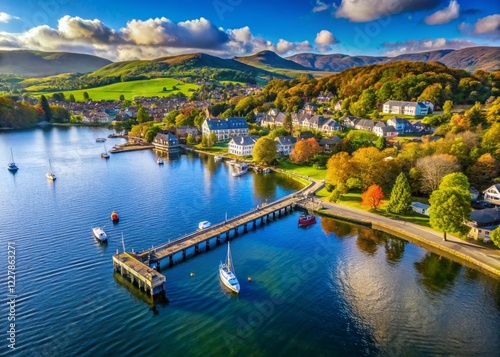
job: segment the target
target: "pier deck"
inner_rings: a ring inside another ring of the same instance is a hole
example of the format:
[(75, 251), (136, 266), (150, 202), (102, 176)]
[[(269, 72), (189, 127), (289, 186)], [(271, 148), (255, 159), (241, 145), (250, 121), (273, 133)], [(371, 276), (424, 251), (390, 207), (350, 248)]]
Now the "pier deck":
[(221, 242), (221, 235), (228, 241), (232, 230), (234, 232), (233, 236), (239, 236), (239, 229), (243, 226), (243, 232), (247, 232), (249, 223), (255, 228), (258, 224), (263, 225), (276, 219), (293, 211), (295, 205), (301, 202), (307, 195), (316, 191), (322, 184), (312, 183), (296, 193), (252, 210), (240, 215), (211, 226), (205, 229), (196, 231), (169, 242), (138, 253), (121, 253), (113, 256), (115, 270), (132, 276), (132, 283), (136, 278), (140, 288), (142, 283), (153, 295), (159, 292), (159, 286), (164, 287), (166, 277), (149, 266), (160, 267), (160, 261), (168, 257), (170, 265), (173, 265), (173, 256), (182, 252), (182, 259), (187, 260), (187, 250), (193, 247), (195, 255), (199, 253), (199, 245), (204, 243), (206, 250), (210, 249), (210, 240), (214, 238), (218, 246)]

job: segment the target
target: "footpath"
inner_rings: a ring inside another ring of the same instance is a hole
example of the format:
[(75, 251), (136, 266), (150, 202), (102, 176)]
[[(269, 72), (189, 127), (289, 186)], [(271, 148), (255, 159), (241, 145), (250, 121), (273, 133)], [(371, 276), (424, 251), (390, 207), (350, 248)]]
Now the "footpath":
[(308, 192), (310, 199), (310, 207), (319, 214), (368, 226), (374, 229), (381, 230), (390, 233), (435, 252), (444, 252), (447, 257), (455, 257), (462, 263), (469, 266), (473, 265), (481, 271), (500, 280), (500, 250), (494, 247), (490, 248), (482, 246), (473, 242), (463, 240), (451, 234), (447, 234), (447, 240), (443, 242), (443, 233), (415, 224), (399, 219), (386, 217), (369, 212), (334, 203), (323, 201), (312, 196), (324, 186), (322, 182), (311, 178), (306, 178), (314, 184), (309, 188)]

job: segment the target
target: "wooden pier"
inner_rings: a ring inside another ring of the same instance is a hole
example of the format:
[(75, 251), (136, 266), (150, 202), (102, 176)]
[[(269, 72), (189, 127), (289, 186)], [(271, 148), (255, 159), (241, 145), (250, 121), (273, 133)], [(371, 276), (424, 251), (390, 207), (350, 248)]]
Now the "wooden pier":
[(169, 259), (169, 266), (174, 265), (174, 256), (181, 256), (184, 262), (188, 256), (188, 249), (193, 249), (195, 256), (203, 250), (207, 251), (213, 246), (221, 245), (221, 243), (257, 227), (258, 225), (262, 226), (290, 213), (298, 203), (305, 199), (308, 193), (315, 191), (315, 184), (312, 183), (305, 188), (298, 192), (235, 217), (211, 226), (205, 229), (196, 231), (169, 242), (138, 253), (122, 252), (113, 256), (113, 262), (115, 270), (123, 275), (129, 276), (132, 282), (154, 295), (164, 291), (166, 277), (159, 272), (161, 260)]

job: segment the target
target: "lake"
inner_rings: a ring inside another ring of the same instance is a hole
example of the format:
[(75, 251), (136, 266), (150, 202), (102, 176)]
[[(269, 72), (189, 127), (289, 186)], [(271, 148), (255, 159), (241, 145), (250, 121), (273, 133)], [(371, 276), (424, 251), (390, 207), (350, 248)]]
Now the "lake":
[[(54, 128), (0, 133), (0, 157), (5, 166), (0, 171), (0, 259), (3, 269), (1, 294), (8, 303), (7, 270), (8, 242), (13, 242), (16, 254), (15, 356), (221, 356), (343, 356), (429, 356), (442, 355), (465, 356), (497, 356), (500, 345), (500, 282), (391, 235), (327, 218), (319, 218), (318, 223), (306, 229), (297, 228), (298, 211), (232, 240), (231, 251), (242, 290), (238, 296), (228, 293), (218, 281), (218, 264), (226, 255), (226, 244), (169, 268), (162, 266), (162, 273), (167, 277), (166, 290), (167, 301), (150, 298), (113, 271), (112, 256), (117, 250), (138, 251), (179, 237), (195, 230), (200, 221), (219, 222), (296, 191), (302, 186), (290, 178), (277, 174), (262, 175), (251, 172), (241, 177), (231, 177), (229, 166), (210, 157), (191, 153), (165, 158), (165, 165), (157, 165), (154, 152), (150, 150), (112, 154), (109, 160), (101, 159), (100, 153), (125, 139), (108, 139), (104, 144), (95, 142), (96, 138), (110, 134), (108, 129), (77, 127)], [(104, 226), (109, 238), (108, 244), (100, 244), (93, 238), (91, 227)], [(9, 306), (5, 302), (0, 310), (4, 331), (8, 329)], [(11, 147), (19, 170), (15, 175), (7, 171)], [(51, 182), (44, 177), (49, 168), (48, 161), (58, 180)], [(114, 209), (120, 216), (119, 224), (113, 224), (108, 217)], [(8, 333), (4, 334), (0, 355), (8, 351)]]

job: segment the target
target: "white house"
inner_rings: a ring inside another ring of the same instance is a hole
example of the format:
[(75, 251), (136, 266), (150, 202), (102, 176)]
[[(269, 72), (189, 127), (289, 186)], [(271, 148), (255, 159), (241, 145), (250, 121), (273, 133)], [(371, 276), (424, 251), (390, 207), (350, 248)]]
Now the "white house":
[(382, 136), (386, 138), (390, 138), (398, 136), (398, 131), (391, 125), (384, 125), (386, 126), (379, 125), (375, 125), (373, 129), (373, 132), (378, 136)]
[(411, 205), (413, 211), (419, 214), (429, 216), (429, 209), (430, 205), (418, 202), (412, 202)]
[(429, 107), (433, 103), (428, 102), (429, 106), (425, 102), (418, 102), (396, 101), (390, 100), (383, 104), (383, 113), (390, 114), (403, 114), (415, 116), (421, 116), (429, 114)]
[(260, 125), (263, 126), (267, 126), (271, 127), (276, 126), (283, 126), (284, 124), (285, 118), (285, 114), (281, 112), (279, 112), (276, 108), (272, 108), (261, 118)]
[(283, 136), (279, 137), (276, 137), (275, 139), (278, 155), (283, 156), (289, 155), (292, 151), (297, 140), (295, 137), (287, 136)]
[(256, 139), (250, 136), (239, 136), (231, 139), (228, 145), (228, 153), (233, 154), (239, 156), (252, 156), (252, 153)]
[(242, 136), (248, 135), (248, 125), (244, 118), (230, 118), (226, 120), (214, 118), (209, 118), (204, 121), (202, 125), (202, 134), (208, 137), (213, 133), (216, 135), (217, 141), (222, 141), (233, 137)]
[(484, 196), (484, 200), (494, 204), (500, 205), (500, 184), (496, 184), (491, 186), (484, 191), (483, 192)]

